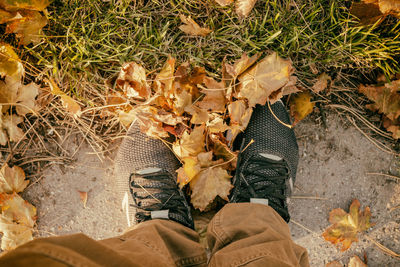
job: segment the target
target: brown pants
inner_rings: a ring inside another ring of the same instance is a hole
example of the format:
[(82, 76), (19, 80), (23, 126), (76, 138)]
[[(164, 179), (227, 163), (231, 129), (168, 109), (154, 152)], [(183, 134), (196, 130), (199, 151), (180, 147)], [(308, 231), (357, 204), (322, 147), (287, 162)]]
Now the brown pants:
[(208, 243), (211, 250), (211, 258), (208, 263), (205, 250), (198, 242), (199, 238), (196, 232), (173, 221), (165, 220), (153, 220), (136, 225), (132, 230), (118, 237), (96, 241), (82, 234), (57, 237), (36, 239), (6, 254), (0, 258), (0, 266), (30, 266), (34, 267), (61, 266), (173, 266), (238, 266), (309, 266), (307, 250), (295, 244), (291, 239), (288, 225), (271, 207), (260, 204), (241, 203), (239, 204), (228, 204), (216, 214), (208, 226), (207, 237)]

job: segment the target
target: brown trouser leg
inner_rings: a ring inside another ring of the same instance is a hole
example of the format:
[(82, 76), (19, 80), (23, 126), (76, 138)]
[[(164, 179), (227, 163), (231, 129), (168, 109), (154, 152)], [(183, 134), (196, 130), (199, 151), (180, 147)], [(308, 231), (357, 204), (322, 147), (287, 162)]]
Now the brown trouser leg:
[[(198, 236), (196, 232), (175, 222), (166, 220), (154, 220), (139, 224), (132, 230), (121, 236), (100, 241), (96, 241), (81, 234), (58, 237), (37, 239), (22, 246), (6, 254), (0, 258), (0, 266), (93, 266), (207, 266), (207, 259), (205, 251), (198, 242)], [(293, 243), (291, 239), (288, 226), (272, 208), (259, 204), (241, 203), (243, 204), (228, 204), (219, 212), (215, 215), (208, 228), (208, 239), (212, 254), (210, 266), (239, 266), (243, 265), (254, 266), (308, 266), (308, 257), (305, 249)]]

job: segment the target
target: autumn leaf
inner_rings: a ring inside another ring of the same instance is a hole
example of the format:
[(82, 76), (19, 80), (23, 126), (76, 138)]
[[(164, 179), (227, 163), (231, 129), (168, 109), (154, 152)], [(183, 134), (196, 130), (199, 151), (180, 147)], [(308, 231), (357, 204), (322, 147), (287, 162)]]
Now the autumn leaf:
[(400, 19), (400, 2), (397, 0), (365, 0), (353, 3), (349, 12), (360, 19), (360, 23), (365, 25), (370, 24), (376, 23), (379, 19), (384, 18), (388, 15), (392, 15)]
[(0, 222), (0, 232), (3, 233), (1, 244), (1, 249), (5, 250), (9, 250), (13, 249), (18, 246), (32, 240), (32, 235), (33, 227), (35, 223), (36, 219), (36, 208), (24, 200), (18, 194), (14, 192), (13, 194), (0, 194), (0, 205), (1, 209)]
[(290, 100), (290, 112), (292, 117), (294, 117), (294, 124), (295, 124), (302, 120), (309, 114), (313, 111), (314, 105), (314, 103), (310, 101), (312, 97), (309, 91), (303, 91), (293, 96)]
[(399, 92), (400, 88), (400, 80), (396, 81), (392, 81), (391, 83), (387, 83), (383, 86), (374, 86), (372, 85), (368, 86), (360, 85), (358, 89), (359, 92), (367, 96), (368, 99), (375, 103), (365, 106), (374, 111), (385, 114), (389, 119), (394, 120), (398, 118), (400, 114), (400, 96)]
[(128, 97), (139, 99), (146, 99), (150, 96), (151, 92), (150, 87), (146, 79), (146, 72), (144, 68), (134, 62), (130, 62), (125, 64), (122, 68), (116, 82), (118, 88), (122, 89)]
[(387, 131), (391, 132), (394, 139), (399, 139), (400, 137), (400, 124), (399, 119), (394, 120), (390, 120), (388, 117), (384, 116), (383, 119), (383, 127), (385, 127)]
[(18, 56), (10, 45), (5, 43), (0, 43), (0, 76), (9, 76), (16, 80), (20, 80), (24, 74), (24, 69), (22, 64)]
[(224, 7), (225, 6), (232, 4), (234, 1), (235, 0), (215, 0), (218, 4)]
[(183, 163), (183, 167), (179, 168), (177, 171), (178, 174), (177, 179), (178, 184), (182, 187), (187, 184), (201, 171), (201, 167), (197, 157), (187, 157), (182, 159)]
[(369, 207), (366, 207), (362, 213), (360, 210), (360, 202), (355, 199), (350, 206), (348, 214), (343, 210), (339, 208), (335, 209), (330, 212), (329, 221), (332, 225), (328, 228), (327, 228), (323, 234), (325, 240), (337, 245), (341, 243), (342, 245), (341, 251), (344, 251), (348, 249), (353, 242), (357, 242), (358, 240), (357, 236), (359, 232), (367, 231), (373, 225), (370, 221), (371, 213)]
[(7, 22), (13, 19), (17, 14), (16, 12), (10, 12), (0, 9), (0, 24), (6, 23)]
[(16, 192), (18, 193), (23, 191), (29, 183), (29, 181), (25, 179), (25, 174), (23, 170), (19, 167), (14, 165), (11, 169), (7, 164), (8, 163), (4, 164), (0, 170), (0, 193), (11, 193)]
[(223, 113), (225, 110), (225, 106), (226, 102), (225, 95), (224, 83), (220, 82), (216, 82), (213, 78), (206, 77), (204, 81), (206, 88), (203, 89), (202, 93), (204, 93), (205, 97), (200, 101), (196, 104), (202, 109), (207, 110), (215, 112), (219, 112)]
[(281, 59), (275, 52), (263, 59), (254, 66), (239, 76), (239, 81), (240, 81), (238, 98), (246, 98), (249, 103), (249, 107), (253, 107), (257, 104), (265, 105), (270, 95), (283, 87), (289, 82), (293, 69), (290, 61)]
[(174, 74), (175, 68), (175, 64), (176, 60), (174, 58), (170, 57), (169, 57), (161, 71), (157, 74), (155, 80), (153, 84), (156, 92), (167, 97), (169, 94), (173, 92)]
[(178, 28), (187, 34), (194, 36), (205, 36), (212, 32), (211, 30), (207, 28), (203, 28), (198, 25), (194, 20), (189, 17), (183, 16), (185, 15), (180, 15), (180, 18), (182, 22), (183, 23), (185, 23)]
[(187, 130), (183, 133), (182, 137), (174, 143), (172, 147), (174, 152), (178, 157), (182, 159), (186, 157), (193, 156), (197, 156), (199, 153), (204, 151), (205, 139), (205, 132), (204, 134), (205, 126), (203, 125), (194, 128), (190, 134), (188, 130)]
[(224, 64), (225, 70), (233, 79), (235, 79), (241, 74), (254, 64), (259, 58), (262, 54), (258, 53), (249, 58), (246, 53), (244, 53), (239, 60), (238, 60), (232, 65), (226, 63)]
[(81, 202), (84, 208), (86, 208), (87, 201), (88, 197), (88, 192), (82, 191), (78, 191), (80, 199)]
[(236, 0), (235, 4), (236, 8), (236, 12), (237, 14), (240, 18), (244, 18), (248, 16), (253, 8), (257, 1), (258, 0)]
[(238, 101), (231, 102), (228, 106), (228, 110), (231, 121), (230, 122), (230, 129), (228, 130), (227, 139), (229, 140), (230, 144), (240, 132), (244, 131), (248, 124), (250, 120), (253, 110), (252, 108), (248, 108), (246, 104), (243, 100), (236, 100)]
[(28, 45), (30, 43), (36, 43), (40, 42), (41, 36), (43, 35), (42, 28), (47, 25), (47, 18), (41, 15), (38, 11), (25, 10), (19, 12), (23, 17), (13, 19), (7, 23), (6, 33), (15, 33), (18, 38), (20, 39), (20, 43), (24, 45)]
[(8, 11), (16, 11), (22, 9), (41, 11), (43, 11), (51, 2), (51, 0), (0, 0), (0, 7), (1, 7)]
[(60, 97), (62, 104), (66, 111), (74, 116), (79, 117), (81, 114), (81, 108), (79, 104), (72, 98), (66, 94), (62, 91), (60, 89), (54, 80), (50, 78), (48, 81), (47, 81), (51, 89), (51, 93), (56, 96), (60, 96)]
[(3, 116), (0, 115), (0, 133), (0, 144), (4, 146), (7, 142), (6, 143), (7, 139), (3, 140), (3, 136), (5, 136), (6, 131), (10, 141), (14, 142), (18, 141), (24, 137), (24, 133), (21, 128), (18, 127), (18, 124), (22, 123), (23, 119), (20, 117), (16, 115), (11, 115), (7, 114)]
[(193, 124), (204, 124), (208, 122), (209, 118), (209, 113), (205, 110), (198, 107), (194, 105), (191, 105), (184, 108), (185, 112), (186, 112), (192, 116), (190, 122)]
[(195, 208), (199, 209), (200, 211), (204, 211), (211, 202), (218, 196), (225, 200), (228, 200), (228, 196), (231, 189), (233, 187), (230, 180), (231, 176), (221, 167), (210, 167), (200, 172), (191, 182), (190, 187), (192, 192), (191, 195), (191, 202)]
[(314, 93), (318, 93), (326, 89), (328, 85), (328, 81), (331, 80), (331, 77), (325, 73), (323, 73), (318, 77), (316, 82), (315, 83), (312, 87), (311, 89)]

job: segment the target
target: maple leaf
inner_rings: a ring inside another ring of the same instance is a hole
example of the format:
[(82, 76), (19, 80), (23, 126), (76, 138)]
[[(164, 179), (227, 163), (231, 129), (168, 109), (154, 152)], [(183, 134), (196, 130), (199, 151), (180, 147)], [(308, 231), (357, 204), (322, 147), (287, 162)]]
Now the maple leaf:
[(392, 137), (395, 139), (399, 139), (400, 137), (400, 123), (398, 119), (394, 120), (395, 121), (391, 120), (385, 116), (383, 118), (383, 125), (386, 129), (388, 131), (392, 133)]
[(191, 106), (186, 106), (184, 110), (189, 114), (193, 116), (192, 117), (190, 121), (193, 124), (204, 124), (208, 122), (209, 118), (209, 113), (205, 110), (198, 107), (194, 105), (189, 105)]
[[(388, 15), (392, 15), (400, 19), (400, 2), (397, 0), (364, 0), (360, 2), (353, 3), (349, 12), (360, 19), (360, 23), (366, 25), (375, 23), (382, 18), (384, 18)], [(382, 19), (379, 23), (383, 21)]]
[[(181, 188), (182, 187), (187, 184), (201, 171), (201, 167), (199, 161), (197, 157), (186, 157), (182, 159), (183, 162), (183, 166), (177, 170), (178, 175), (177, 177), (177, 181)], [(212, 151), (211, 153), (211, 158), (212, 156)]]
[(178, 28), (187, 34), (194, 36), (205, 36), (212, 32), (211, 30), (207, 28), (203, 28), (198, 25), (194, 20), (189, 17), (187, 17), (184, 15), (180, 15), (180, 18), (182, 22), (183, 23), (185, 23)]
[(266, 57), (238, 77), (240, 82), (239, 89), (238, 98), (246, 98), (249, 103), (249, 107), (253, 107), (257, 104), (265, 105), (270, 95), (283, 87), (290, 81), (290, 76), (293, 71), (293, 69), (290, 61), (281, 59), (275, 52)]
[(79, 117), (81, 114), (81, 108), (79, 104), (72, 98), (62, 91), (60, 89), (54, 80), (50, 78), (51, 79), (47, 80), (48, 83), (51, 89), (51, 93), (56, 96), (60, 96), (62, 104), (66, 111), (74, 116)]
[(22, 9), (34, 10), (39, 11), (43, 11), (51, 2), (51, 0), (0, 0), (0, 7), (1, 7), (8, 11), (16, 11)]
[(0, 205), (1, 209), (0, 222), (0, 230), (3, 234), (1, 242), (1, 249), (6, 250), (14, 249), (16, 247), (31, 240), (32, 240), (32, 235), (33, 227), (35, 223), (36, 219), (36, 208), (24, 200), (18, 194), (14, 192), (13, 194), (0, 194)]
[(9, 76), (15, 79), (16, 80), (20, 80), (24, 74), (24, 69), (22, 64), (18, 56), (10, 45), (5, 43), (0, 43), (0, 76)]
[(248, 16), (253, 8), (257, 1), (258, 0), (236, 0), (235, 4), (236, 8), (236, 12), (237, 14), (240, 18), (244, 18)]
[(328, 85), (328, 81), (331, 80), (331, 77), (325, 73), (323, 73), (318, 77), (316, 82), (315, 83), (312, 87), (311, 89), (314, 93), (318, 93), (326, 89)]
[(21, 167), (15, 166), (14, 165), (11, 169), (6, 162), (0, 170), (0, 193), (5, 193), (22, 192), (26, 187), (29, 183), (29, 181), (25, 179), (25, 174)]
[(222, 133), (229, 129), (229, 126), (225, 124), (224, 119), (219, 115), (214, 113), (210, 115), (215, 118), (212, 119), (206, 123), (207, 128), (210, 133)]
[(233, 187), (230, 180), (231, 177), (226, 170), (219, 166), (217, 167), (210, 167), (202, 171), (191, 181), (190, 186), (192, 192), (191, 195), (191, 202), (195, 208), (199, 209), (200, 211), (204, 211), (211, 202), (218, 196), (225, 200), (228, 200), (228, 196), (230, 191)]
[(6, 138), (4, 139), (5, 135), (6, 136), (5, 131), (6, 131), (11, 142), (12, 141), (18, 141), (24, 137), (24, 134), (21, 128), (18, 127), (18, 124), (22, 123), (23, 121), (24, 120), (20, 117), (16, 115), (11, 115), (7, 114), (4, 116), (0, 115), (0, 144), (4, 146), (7, 142)]
[(341, 243), (342, 245), (341, 251), (345, 251), (350, 247), (352, 243), (358, 241), (357, 234), (364, 231), (368, 230), (373, 225), (370, 221), (371, 213), (369, 207), (366, 207), (362, 213), (360, 210), (360, 203), (356, 198), (351, 204), (349, 209), (349, 213), (347, 213), (342, 209), (338, 208), (331, 211), (329, 215), (329, 222), (333, 224), (328, 228), (325, 231), (322, 235), (326, 240), (334, 244), (338, 244)]
[(308, 91), (303, 91), (293, 96), (290, 100), (290, 112), (292, 117), (294, 117), (294, 123), (292, 124), (296, 124), (303, 119), (309, 114), (312, 112), (315, 104), (311, 101), (312, 96), (311, 95)]
[(230, 75), (231, 78), (235, 79), (241, 74), (254, 64), (259, 58), (262, 54), (258, 53), (249, 58), (247, 54), (245, 53), (244, 53), (239, 60), (238, 60), (232, 65), (225, 63), (223, 64), (225, 69), (226, 73)]
[(134, 62), (130, 62), (125, 64), (122, 68), (116, 81), (118, 88), (122, 89), (125, 94), (129, 97), (140, 99), (146, 99), (150, 96), (151, 92), (150, 87), (146, 79), (146, 73), (145, 69), (141, 66)]
[(358, 89), (359, 92), (367, 96), (368, 99), (375, 103), (365, 106), (374, 111), (385, 114), (389, 119), (394, 121), (399, 117), (400, 113), (400, 96), (399, 92), (400, 88), (400, 80), (395, 81), (390, 82), (392, 83), (387, 83), (383, 86), (371, 86), (360, 85)]
[(195, 156), (200, 153), (204, 151), (205, 139), (205, 125), (195, 127), (190, 134), (188, 130), (183, 133), (182, 137), (175, 142), (174, 142), (172, 147), (175, 155), (182, 159), (186, 157)]
[(253, 110), (252, 108), (248, 108), (244, 100), (237, 100), (233, 102), (231, 102), (228, 106), (228, 110), (231, 121), (230, 122), (230, 129), (229, 129), (227, 134), (227, 138), (230, 143), (232, 143), (237, 135), (242, 131), (244, 131), (248, 124), (250, 120)]
[(25, 10), (19, 12), (22, 17), (13, 19), (7, 23), (6, 33), (15, 33), (18, 38), (20, 39), (20, 43), (24, 45), (28, 45), (30, 43), (36, 43), (40, 42), (41, 37), (42, 33), (42, 28), (47, 25), (47, 18), (41, 15), (38, 11)]
[[(367, 267), (367, 266), (358, 256), (354, 256), (352, 257), (351, 257), (347, 266), (348, 267)], [(325, 267), (343, 267), (343, 265), (337, 261), (333, 261), (326, 264)]]
[(169, 57), (161, 71), (157, 74), (154, 83), (155, 91), (165, 96), (167, 96), (171, 93), (173, 92), (174, 74), (175, 68), (175, 64), (176, 60), (174, 58), (170, 57)]
[(219, 112), (223, 113), (225, 110), (226, 99), (225, 98), (225, 92), (224, 83), (222, 82), (217, 82), (212, 78), (207, 77), (204, 79), (204, 83), (207, 88), (207, 89), (204, 88), (202, 92), (206, 95), (205, 96), (201, 101), (197, 102), (197, 104), (196, 105), (203, 109), (215, 112)]
[(224, 7), (225, 6), (232, 4), (234, 1), (235, 0), (215, 0), (218, 4)]

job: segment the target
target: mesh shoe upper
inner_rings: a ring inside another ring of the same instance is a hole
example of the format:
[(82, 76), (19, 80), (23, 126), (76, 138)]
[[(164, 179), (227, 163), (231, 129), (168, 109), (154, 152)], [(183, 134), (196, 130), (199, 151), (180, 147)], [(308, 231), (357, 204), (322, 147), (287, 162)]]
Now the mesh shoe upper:
[[(122, 208), (126, 213), (128, 226), (132, 225), (151, 218), (152, 212), (162, 209), (165, 210), (169, 209), (169, 213), (168, 218), (179, 222), (191, 228), (193, 224), (189, 206), (183, 194), (176, 184), (176, 171), (179, 167), (179, 162), (169, 148), (159, 140), (151, 138), (140, 132), (138, 124), (133, 123), (129, 129), (120, 147), (115, 160), (114, 170), (114, 174), (122, 203)], [(176, 204), (176, 208), (172, 207)]]
[[(298, 160), (298, 147), (294, 131), (278, 121), (269, 110), (267, 106), (256, 105), (253, 114), (248, 126), (242, 135), (238, 137), (235, 147), (238, 148), (238, 143), (243, 139), (242, 150), (245, 146), (247, 148), (239, 153), (237, 170), (233, 179), (234, 187), (231, 196), (230, 202), (248, 202), (252, 199), (260, 198), (263, 199), (268, 199), (268, 205), (272, 207), (288, 222), (290, 218), (287, 209), (286, 197), (290, 194), (296, 175)], [(273, 113), (283, 122), (289, 124), (290, 119), (282, 102), (279, 101), (271, 106)], [(255, 142), (247, 146), (252, 139)]]

